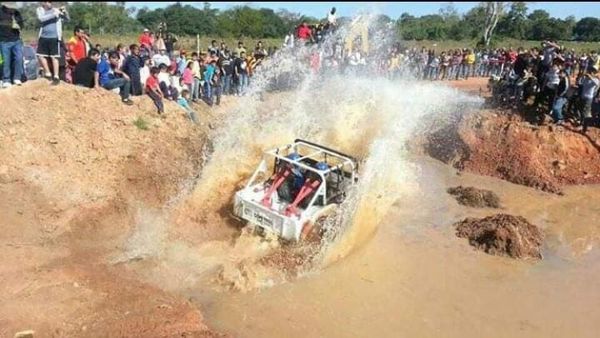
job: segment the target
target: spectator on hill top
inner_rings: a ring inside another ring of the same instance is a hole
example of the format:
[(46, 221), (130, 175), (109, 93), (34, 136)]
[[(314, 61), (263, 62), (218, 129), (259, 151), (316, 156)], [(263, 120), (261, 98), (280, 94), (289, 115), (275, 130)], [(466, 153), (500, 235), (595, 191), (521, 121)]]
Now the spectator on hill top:
[(239, 56), (234, 52), (234, 60), (233, 64), (234, 68), (234, 81), (236, 89), (236, 96), (241, 96), (245, 91), (245, 86), (248, 82), (248, 78), (247, 65), (245, 56), (245, 52), (242, 52)]
[(598, 72), (598, 68), (593, 67), (590, 72), (585, 74), (580, 81), (581, 90), (580, 101), (580, 119), (583, 125), (582, 131), (585, 133), (589, 125), (595, 124), (594, 121), (595, 120), (592, 115), (592, 104), (595, 98), (597, 98), (598, 92), (600, 85), (600, 81), (597, 76)]
[(97, 71), (98, 63), (100, 59), (100, 52), (95, 48), (88, 51), (88, 56), (80, 60), (75, 66), (73, 72), (73, 84), (89, 88), (100, 89), (99, 79), (99, 75)]
[(327, 20), (328, 24), (334, 27), (337, 26), (336, 12), (336, 8), (334, 6), (330, 11), (327, 16)]
[(221, 62), (222, 70), (222, 80), (223, 84), (222, 89), (223, 94), (228, 95), (232, 94), (232, 85), (234, 70), (233, 66), (233, 62), (228, 50), (223, 55)]
[(120, 43), (119, 43), (116, 48), (115, 50), (118, 54), (119, 56), (118, 69), (121, 69), (122, 71), (124, 63), (127, 57), (127, 48), (124, 44)]
[(175, 44), (178, 40), (177, 39), (173, 34), (169, 33), (167, 33), (165, 38), (164, 41), (165, 47), (168, 55), (171, 56), (172, 56), (172, 54), (175, 49)]
[(202, 77), (201, 72), (200, 61), (197, 53), (193, 51), (192, 56), (192, 71), (194, 78), (193, 88), (191, 94), (192, 98), (192, 102), (197, 102), (200, 98), (201, 89), (200, 82)]
[(166, 64), (160, 64), (159, 69), (159, 74), (157, 75), (159, 86), (164, 98), (168, 100), (176, 100), (178, 96), (178, 92), (171, 84), (170, 75), (169, 77), (168, 68)]
[[(211, 84), (213, 97), (216, 97), (216, 105), (219, 106), (220, 104), (222, 93), (222, 78), (223, 74), (222, 72), (222, 68), (218, 67), (216, 67), (214, 74), (211, 80)], [(213, 104), (213, 100), (211, 98), (210, 102), (210, 106), (214, 105)]]
[(3, 2), (0, 8), (0, 57), (3, 61), (3, 65), (1, 70), (2, 76), (0, 76), (0, 87), (7, 88), (13, 84), (21, 86), (23, 74), (23, 45), (20, 34), (24, 21), (19, 10), (17, 9), (16, 2)]
[(182, 74), (182, 81), (185, 87), (188, 89), (189, 93), (191, 93), (193, 88), (194, 78), (192, 68), (192, 62), (191, 60), (187, 62), (187, 65), (184, 70)]
[(131, 80), (131, 94), (134, 96), (141, 96), (143, 92), (142, 82), (141, 77), (141, 70), (144, 65), (144, 63), (140, 55), (140, 49), (137, 44), (133, 44), (129, 46), (130, 51), (130, 55), (126, 59), (123, 65), (123, 71), (128, 75)]
[[(204, 98), (206, 103), (210, 105), (212, 101), (212, 88), (211, 81), (215, 71), (216, 67), (216, 61), (214, 60), (209, 59), (205, 67), (204, 74), (204, 89), (205, 93)], [(216, 51), (211, 51), (212, 54)]]
[(148, 58), (141, 58), (143, 62), (143, 66), (140, 70), (140, 79), (142, 87), (142, 91), (145, 92), (146, 84), (147, 79), (150, 77), (150, 70), (152, 66), (152, 60)]
[(123, 103), (129, 105), (133, 105), (133, 102), (130, 98), (131, 78), (118, 68), (119, 58), (119, 54), (115, 51), (109, 53), (109, 60), (103, 59), (98, 63), (97, 70), (99, 78), (99, 82), (100, 86), (108, 90), (112, 90), (118, 88), (120, 89), (120, 95)]
[(262, 60), (263, 59), (269, 55), (264, 47), (262, 43), (262, 41), (258, 41), (256, 45), (254, 53), (254, 57), (258, 60)]
[(305, 44), (309, 41), (313, 41), (313, 37), (311, 28), (308, 25), (306, 21), (303, 21), (297, 31), (297, 35), (300, 43)]
[[(41, 2), (41, 7), (38, 7), (36, 13), (41, 25), (37, 50), (37, 54), (44, 70), (44, 75), (48, 80), (52, 79), (52, 84), (56, 85), (60, 83), (59, 71), (60, 43), (62, 39), (62, 22), (70, 20), (68, 14), (64, 6), (59, 9), (52, 7), (52, 2)], [(50, 58), (52, 63), (53, 74), (51, 72), (46, 58)]]
[(171, 61), (168, 55), (166, 55), (166, 49), (161, 49), (163, 50), (160, 50), (159, 54), (154, 55), (152, 58), (154, 65), (159, 66), (162, 64), (167, 65), (165, 66), (170, 66), (171, 62)]
[(238, 56), (241, 55), (242, 52), (246, 53), (246, 49), (242, 41), (239, 41), (238, 44), (238, 46), (234, 51)]
[(212, 40), (210, 45), (207, 50), (209, 54), (210, 53), (214, 51), (216, 55), (219, 55), (219, 49), (217, 45), (217, 40)]
[(68, 49), (70, 58), (69, 67), (73, 69), (76, 64), (81, 60), (87, 56), (91, 47), (88, 41), (88, 38), (84, 30), (80, 26), (76, 26), (74, 30), (74, 36), (69, 39), (68, 44)]
[(153, 44), (153, 43), (152, 39), (150, 35), (150, 31), (146, 28), (145, 28), (139, 38), (139, 40), (140, 48), (144, 50), (148, 53), (152, 50)]
[(559, 83), (556, 92), (556, 97), (553, 104), (552, 109), (552, 116), (555, 123), (559, 125), (563, 125), (563, 115), (562, 113), (564, 105), (566, 104), (568, 99), (567, 96), (570, 86), (570, 82), (569, 77), (565, 69), (561, 69), (559, 73)]

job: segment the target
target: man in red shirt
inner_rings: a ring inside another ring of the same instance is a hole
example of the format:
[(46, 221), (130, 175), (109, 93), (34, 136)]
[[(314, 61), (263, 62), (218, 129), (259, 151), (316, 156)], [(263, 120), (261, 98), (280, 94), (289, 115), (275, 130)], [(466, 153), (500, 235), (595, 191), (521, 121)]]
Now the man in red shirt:
[(152, 37), (150, 36), (150, 32), (146, 27), (143, 31), (143, 32), (139, 39), (140, 47), (142, 49), (151, 50), (152, 46)]
[(304, 21), (300, 27), (299, 26), (297, 34), (299, 39), (301, 42), (306, 43), (308, 39), (312, 40), (312, 31), (305, 21)]
[(88, 38), (84, 31), (80, 26), (76, 26), (74, 30), (74, 35), (68, 42), (67, 47), (68, 53), (65, 54), (66, 64), (65, 75), (67, 82), (72, 83), (72, 75), (75, 68), (79, 61), (87, 57), (89, 51), (91, 47), (88, 41)]

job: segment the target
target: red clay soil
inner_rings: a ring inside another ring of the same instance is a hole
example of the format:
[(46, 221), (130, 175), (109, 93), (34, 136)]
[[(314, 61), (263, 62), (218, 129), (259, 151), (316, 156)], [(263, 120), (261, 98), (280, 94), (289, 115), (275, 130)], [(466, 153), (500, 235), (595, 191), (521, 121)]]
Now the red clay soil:
[[(426, 136), (427, 140), (424, 145), (425, 152), (432, 157), (452, 165), (458, 169), (481, 175), (497, 177), (514, 183), (532, 187), (552, 193), (562, 193), (562, 187), (566, 185), (593, 184), (600, 183), (600, 129), (590, 128), (585, 135), (570, 126), (558, 127), (546, 124), (541, 126), (529, 123), (524, 117), (526, 112), (507, 109), (486, 108), (474, 113), (464, 114), (458, 113), (454, 120), (446, 123)], [(485, 88), (487, 79), (477, 78), (464, 81), (455, 81), (448, 83), (452, 86), (468, 92), (477, 92), (482, 88), (482, 97), (490, 96)]]
[(505, 256), (518, 259), (542, 259), (541, 248), (543, 241), (543, 233), (536, 226), (531, 224), (523, 217), (504, 214), (499, 214), (480, 219), (468, 218), (455, 224), (456, 228), (456, 235), (461, 238), (467, 238), (470, 244), (477, 249), (492, 255)]
[[(186, 299), (143, 282), (124, 264), (113, 264), (109, 258), (122, 244), (132, 230), (136, 208), (159, 208), (180, 190), (183, 183), (195, 176), (202, 164), (198, 153), (205, 140), (206, 130), (203, 126), (193, 126), (180, 109), (172, 103), (166, 103), (166, 118), (159, 118), (149, 98), (135, 98), (135, 105), (130, 107), (121, 103), (118, 95), (107, 91), (95, 91), (63, 84), (52, 87), (44, 79), (0, 91), (0, 159), (0, 258), (0, 337), (13, 337), (18, 331), (35, 330), (35, 337), (179, 337), (216, 336), (204, 323), (201, 311)], [(148, 130), (139, 129), (132, 121), (141, 116), (148, 124)]]

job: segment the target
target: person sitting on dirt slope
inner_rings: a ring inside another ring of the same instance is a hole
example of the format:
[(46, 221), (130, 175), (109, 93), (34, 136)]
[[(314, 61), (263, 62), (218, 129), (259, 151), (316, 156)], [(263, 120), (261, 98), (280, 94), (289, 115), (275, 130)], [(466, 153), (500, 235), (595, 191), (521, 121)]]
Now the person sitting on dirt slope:
[(198, 121), (197, 116), (194, 110), (189, 106), (189, 102), (190, 92), (188, 89), (183, 89), (181, 93), (181, 95), (177, 100), (178, 105), (182, 107), (186, 112), (191, 121), (195, 124), (198, 124)]
[(179, 94), (176, 88), (174, 88), (171, 84), (170, 76), (169, 75), (167, 65), (163, 64), (160, 64), (159, 69), (158, 79), (159, 87), (164, 97), (170, 100), (175, 100), (178, 98)]
[(164, 114), (164, 107), (162, 99), (163, 95), (160, 89), (159, 84), (158, 76), (160, 72), (159, 67), (152, 67), (150, 70), (150, 75), (146, 81), (146, 92), (153, 101), (158, 110), (158, 114), (160, 115)]
[(119, 54), (114, 51), (109, 53), (108, 61), (102, 58), (97, 67), (100, 86), (108, 90), (112, 90), (118, 88), (120, 89), (120, 95), (123, 103), (129, 105), (133, 105), (133, 102), (130, 98), (131, 81), (129, 76), (122, 71), (118, 69), (119, 59)]
[(100, 51), (94, 48), (89, 51), (89, 52), (87, 57), (80, 60), (76, 65), (73, 71), (73, 84), (89, 88), (100, 88), (98, 72), (97, 71), (97, 66), (100, 59)]

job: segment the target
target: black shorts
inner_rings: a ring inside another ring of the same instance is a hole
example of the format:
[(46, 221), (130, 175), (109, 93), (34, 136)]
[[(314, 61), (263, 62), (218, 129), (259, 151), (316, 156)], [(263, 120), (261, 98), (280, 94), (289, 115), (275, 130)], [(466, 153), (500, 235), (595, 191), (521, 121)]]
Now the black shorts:
[(38, 43), (36, 56), (45, 57), (60, 58), (60, 44), (58, 38), (44, 38), (40, 37)]

